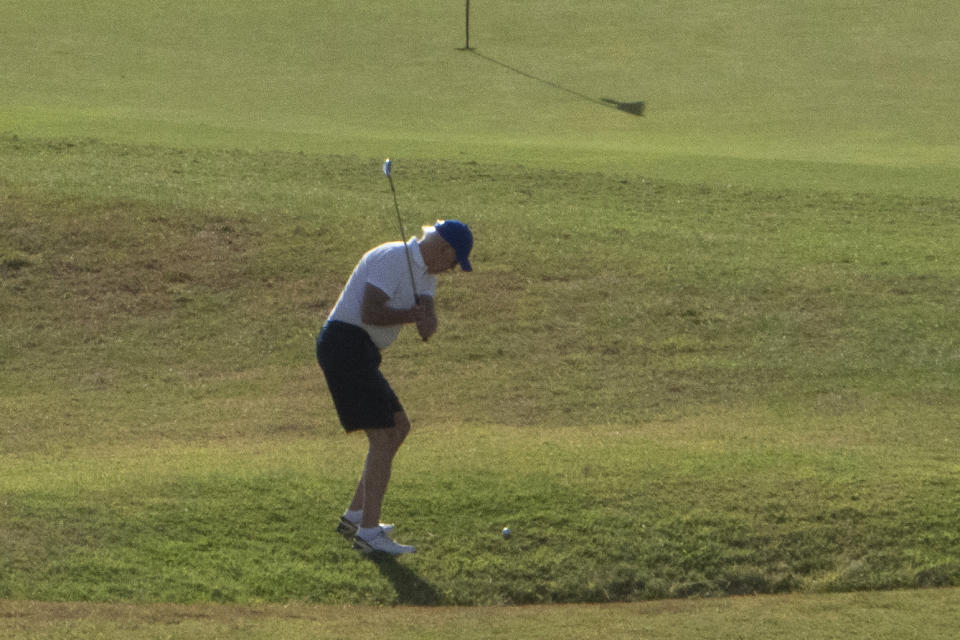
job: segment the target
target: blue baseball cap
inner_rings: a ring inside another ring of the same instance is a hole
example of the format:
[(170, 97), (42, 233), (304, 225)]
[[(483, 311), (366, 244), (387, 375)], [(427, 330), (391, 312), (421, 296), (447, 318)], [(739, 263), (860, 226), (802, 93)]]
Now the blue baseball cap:
[(469, 260), (469, 255), (473, 246), (473, 235), (469, 227), (464, 223), (457, 220), (445, 220), (436, 222), (435, 228), (440, 235), (455, 251), (457, 260), (462, 270), (468, 272), (473, 270)]

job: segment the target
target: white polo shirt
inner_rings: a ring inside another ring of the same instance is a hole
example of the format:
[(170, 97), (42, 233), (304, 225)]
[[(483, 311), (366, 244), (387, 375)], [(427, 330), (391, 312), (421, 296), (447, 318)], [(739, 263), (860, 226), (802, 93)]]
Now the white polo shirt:
[[(367, 252), (357, 264), (328, 319), (352, 324), (364, 328), (378, 348), (385, 349), (396, 339), (403, 325), (378, 326), (362, 323), (363, 296), (367, 284), (371, 284), (388, 295), (387, 306), (397, 309), (407, 309), (415, 306), (415, 301), (403, 243), (397, 241), (381, 245)], [(434, 297), (436, 277), (427, 273), (427, 267), (421, 255), (418, 238), (413, 237), (407, 243), (418, 295)]]

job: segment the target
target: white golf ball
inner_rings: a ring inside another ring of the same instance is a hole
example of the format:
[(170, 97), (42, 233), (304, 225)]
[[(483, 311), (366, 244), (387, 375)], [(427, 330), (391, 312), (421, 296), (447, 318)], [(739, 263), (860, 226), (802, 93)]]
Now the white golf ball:
[(512, 530), (508, 527), (504, 527), (502, 531), (502, 536), (505, 538), (510, 538), (512, 534)]

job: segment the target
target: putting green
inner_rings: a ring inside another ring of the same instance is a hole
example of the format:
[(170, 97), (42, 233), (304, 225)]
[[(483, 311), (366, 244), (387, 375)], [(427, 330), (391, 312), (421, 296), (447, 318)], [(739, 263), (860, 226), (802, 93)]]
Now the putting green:
[[(954, 195), (960, 182), (960, 125), (954, 115), (960, 84), (950, 64), (960, 53), (952, 26), (960, 20), (959, 7), (930, 1), (897, 5), (829, 4), (810, 0), (781, 5), (740, 0), (715, 5), (698, 2), (635, 2), (472, 3), (472, 52), (456, 50), (463, 44), (463, 6), (419, 1), (395, 8), (346, 2), (313, 3), (297, 0), (241, 5), (221, 0), (193, 3), (91, 0), (64, 12), (60, 2), (37, 0), (27, 12), (19, 1), (0, 4), (0, 56), (16, 62), (0, 69), (0, 131), (35, 137), (83, 137), (171, 146), (241, 147), (352, 155), (468, 159), (653, 176), (683, 181), (890, 191)], [(613, 108), (602, 100), (646, 103), (644, 118)]]

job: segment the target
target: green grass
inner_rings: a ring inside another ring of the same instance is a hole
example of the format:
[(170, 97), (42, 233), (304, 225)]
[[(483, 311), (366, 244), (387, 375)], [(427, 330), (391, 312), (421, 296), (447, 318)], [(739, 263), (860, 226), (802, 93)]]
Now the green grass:
[[(896, 467), (884, 461), (889, 452), (816, 453), (808, 447), (710, 442), (696, 421), (651, 425), (648, 433), (602, 430), (423, 427), (402, 459), (388, 510), (400, 520), (402, 536), (420, 544), (420, 555), (402, 562), (370, 563), (329, 531), (330, 516), (342, 500), (363, 451), (335, 436), (278, 436), (216, 444), (152, 446), (150, 461), (137, 456), (141, 448), (103, 446), (75, 451), (54, 461), (34, 458), (6, 465), (4, 596), (18, 599), (151, 602), (287, 602), (456, 605), (613, 601), (701, 595), (839, 591), (956, 585), (956, 509), (944, 497), (957, 483), (937, 473), (938, 466), (904, 455)], [(508, 542), (497, 534), (505, 523), (516, 531)], [(451, 461), (450, 440), (465, 450)], [(617, 439), (600, 447), (596, 439)]]
[[(883, 617), (887, 638), (923, 617), (925, 637), (945, 637), (940, 604), (953, 590), (899, 591), (960, 585), (958, 417), (958, 200), (953, 25), (957, 10), (919, 1), (894, 9), (808, 2), (782, 9), (754, 3), (554, 3), (548, 13), (529, 3), (476, 3), (474, 53), (459, 52), (461, 8), (414, 2), (401, 12), (349, 3), (257, 6), (85, 2), (67, 14), (57, 2), (0, 2), (0, 55), (17, 62), (0, 69), (0, 536), (1, 633), (120, 635), (131, 624), (147, 638), (175, 634), (165, 618), (216, 637), (234, 614), (247, 638), (310, 633), (317, 617), (377, 615), (421, 638), (430, 619), (483, 634), (486, 611), (440, 606), (665, 601), (612, 609), (604, 632), (666, 636), (717, 628), (722, 637), (757, 637), (765, 628), (804, 629), (805, 615), (786, 612), (801, 601), (823, 637), (850, 636), (851, 624)], [(409, 230), (445, 216), (468, 220), (477, 232), (476, 273), (441, 278), (439, 334), (426, 345), (407, 334), (385, 354), (384, 369), (413, 417), (415, 433), (400, 455), (385, 514), (421, 552), (399, 562), (372, 562), (354, 554), (330, 527), (351, 494), (364, 444), (341, 433), (313, 356), (313, 339), (357, 257), (375, 243), (393, 239), (392, 207), (378, 165), (394, 155), (399, 196)], [(580, 606), (534, 609), (581, 637)], [(499, 609), (506, 631), (531, 637), (527, 608)], [(647, 101), (647, 117), (638, 118), (597, 103), (602, 98)], [(675, 600), (700, 596), (786, 593), (809, 598)], [(131, 623), (118, 608), (43, 604), (56, 601), (128, 603)], [(353, 605), (432, 605), (392, 612)], [(896, 591), (822, 599), (820, 593)], [(291, 605), (307, 624), (278, 613)], [(627, 621), (649, 613), (650, 628)]]
[[(0, 54), (12, 63), (0, 71), (0, 130), (51, 138), (88, 136), (114, 141), (220, 148), (275, 149), (380, 157), (523, 162), (543, 167), (635, 173), (671, 180), (771, 186), (957, 195), (958, 132), (952, 104), (960, 88), (949, 63), (960, 55), (951, 27), (960, 16), (956, 7), (918, 0), (897, 7), (813, 1), (776, 6), (744, 0), (705, 5), (699, 2), (636, 2), (474, 3), (471, 41), (479, 53), (523, 73), (516, 73), (469, 52), (462, 52), (462, 5), (409, 2), (402, 10), (347, 2), (308, 3), (298, 0), (241, 6), (220, 0), (194, 4), (90, 1), (66, 13), (58, 2), (0, 2)], [(647, 101), (647, 117), (639, 118), (596, 104), (600, 98)]]
[[(385, 369), (410, 408), (418, 433), (399, 461), (388, 510), (423, 554), (407, 563), (378, 566), (351, 554), (329, 530), (360, 465), (362, 442), (341, 436), (311, 353), (313, 336), (366, 238), (390, 237), (375, 161), (281, 153), (174, 151), (86, 142), (58, 145), (7, 137), (0, 155), (7, 183), (4, 296), (16, 320), (4, 329), (6, 409), (4, 535), (13, 548), (0, 589), (5, 597), (53, 600), (482, 604), (613, 601), (697, 595), (836, 591), (954, 585), (960, 580), (955, 495), (960, 474), (953, 448), (957, 330), (955, 201), (709, 188), (618, 177), (439, 162), (406, 164), (401, 176), (408, 212), (437, 211), (472, 220), (478, 232), (477, 273), (444, 279), (439, 295), (445, 330), (426, 346), (408, 336), (387, 353)], [(518, 532), (509, 543), (496, 534), (507, 524)]]

